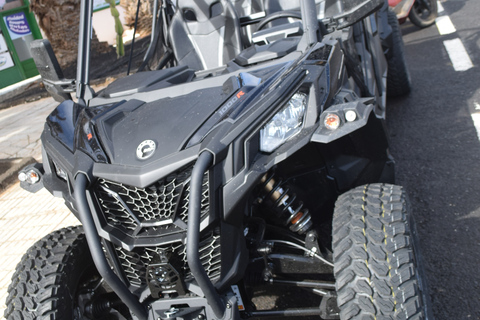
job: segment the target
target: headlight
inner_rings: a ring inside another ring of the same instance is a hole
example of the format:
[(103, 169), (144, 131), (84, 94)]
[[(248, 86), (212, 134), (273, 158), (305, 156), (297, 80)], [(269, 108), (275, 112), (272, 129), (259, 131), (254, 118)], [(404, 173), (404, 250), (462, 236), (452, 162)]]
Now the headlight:
[(279, 111), (260, 131), (260, 150), (264, 152), (271, 152), (277, 148), (286, 141), (301, 131), (307, 102), (307, 95), (303, 93), (296, 93), (288, 102), (286, 106)]
[(66, 181), (68, 180), (68, 176), (67, 173), (54, 162), (53, 161), (53, 166), (54, 166), (57, 177), (58, 177), (63, 180)]

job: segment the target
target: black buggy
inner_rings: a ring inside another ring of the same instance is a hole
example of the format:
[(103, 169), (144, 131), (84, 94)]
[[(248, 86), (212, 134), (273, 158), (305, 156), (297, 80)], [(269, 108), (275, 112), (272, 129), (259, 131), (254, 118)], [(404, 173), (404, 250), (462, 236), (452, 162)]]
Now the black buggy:
[[(404, 191), (394, 183), (394, 162), (389, 153), (384, 123), (387, 91), (391, 95), (406, 94), (410, 87), (397, 20), (383, 0), (266, 0), (262, 1), (186, 0), (155, 2), (152, 42), (138, 71), (95, 93), (89, 85), (90, 43), (92, 1), (82, 1), (77, 79), (64, 79), (48, 41), (37, 41), (31, 49), (48, 91), (62, 103), (48, 116), (42, 137), (44, 162), (27, 167), (18, 175), (24, 188), (33, 192), (43, 187), (62, 199), (83, 225), (54, 231), (32, 246), (18, 265), (8, 295), (5, 319), (236, 319), (307, 316), (328, 319), (431, 319), (413, 222)], [(260, 294), (269, 289), (293, 299), (272, 308), (264, 308)], [(70, 94), (75, 90), (77, 99), (72, 100)]]

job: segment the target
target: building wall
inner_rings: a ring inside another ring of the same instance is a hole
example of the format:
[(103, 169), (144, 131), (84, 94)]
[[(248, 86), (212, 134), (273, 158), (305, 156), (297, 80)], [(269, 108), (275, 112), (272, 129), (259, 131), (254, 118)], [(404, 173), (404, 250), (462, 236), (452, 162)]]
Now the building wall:
[[(111, 14), (109, 8), (107, 8), (102, 10), (94, 12), (92, 21), (95, 32), (99, 41), (102, 42), (106, 42), (110, 45), (114, 45), (116, 41), (116, 36), (114, 19)], [(120, 14), (120, 19), (123, 25), (125, 30), (127, 29), (125, 26), (125, 10), (122, 6), (118, 5), (116, 7)]]

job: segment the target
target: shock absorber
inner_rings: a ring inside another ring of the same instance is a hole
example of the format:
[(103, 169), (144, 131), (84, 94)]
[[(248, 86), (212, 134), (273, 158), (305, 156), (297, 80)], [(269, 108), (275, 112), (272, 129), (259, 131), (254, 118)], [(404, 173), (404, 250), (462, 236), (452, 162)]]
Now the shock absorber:
[(274, 178), (274, 174), (270, 174), (270, 177), (267, 172), (261, 179), (262, 189), (266, 193), (265, 197), (269, 198), (272, 202), (272, 207), (284, 221), (284, 223), (291, 231), (303, 234), (310, 230), (312, 226), (311, 216), (309, 213), (308, 209), (303, 207), (303, 202), (298, 200), (296, 194), (290, 193), (290, 189), (280, 180), (277, 182)]

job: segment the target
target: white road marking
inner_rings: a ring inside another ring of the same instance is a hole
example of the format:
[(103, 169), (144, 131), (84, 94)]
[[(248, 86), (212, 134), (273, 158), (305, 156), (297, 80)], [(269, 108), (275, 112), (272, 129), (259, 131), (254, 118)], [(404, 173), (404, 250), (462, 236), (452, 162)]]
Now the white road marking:
[(480, 140), (480, 113), (474, 113), (472, 114), (471, 115), (472, 119), (477, 132), (478, 139)]
[(448, 16), (438, 16), (440, 17), (436, 18), (436, 25), (439, 31), (440, 35), (444, 35), (449, 34), (456, 32), (456, 29), (453, 24), (451, 20)]
[[(452, 40), (446, 40), (443, 42), (453, 66), (456, 71), (464, 71), (473, 67), (473, 64), (460, 38), (456, 38)], [(447, 15), (441, 15), (436, 20), (436, 24), (440, 34), (441, 35), (451, 34), (457, 31), (451, 20)], [(474, 126), (476, 130), (478, 139), (480, 140), (480, 104), (474, 100), (474, 108), (476, 112), (471, 114)], [(438, 14), (443, 14), (445, 11), (440, 1), (437, 1)]]
[(452, 40), (446, 40), (443, 42), (451, 61), (455, 71), (465, 71), (473, 67), (473, 64), (462, 42), (459, 38), (456, 38)]

